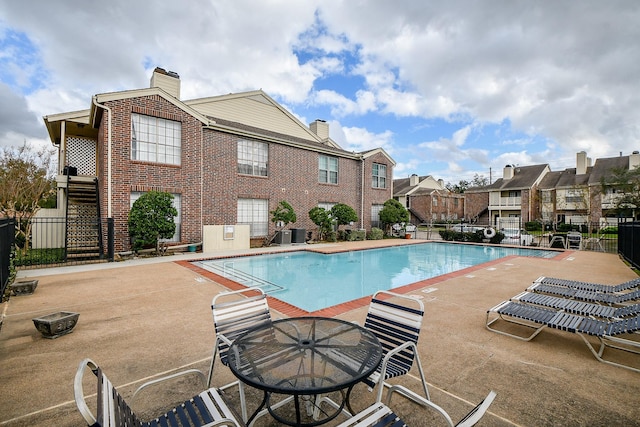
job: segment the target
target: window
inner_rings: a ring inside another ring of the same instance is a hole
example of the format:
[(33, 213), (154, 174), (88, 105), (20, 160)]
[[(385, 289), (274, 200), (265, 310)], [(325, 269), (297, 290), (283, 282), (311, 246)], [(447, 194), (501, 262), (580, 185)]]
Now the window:
[(319, 182), (323, 183), (338, 184), (338, 158), (334, 157), (327, 156), (321, 155), (319, 158)]
[(177, 165), (181, 165), (181, 123), (160, 118), (142, 115), (133, 113), (131, 119), (131, 130), (132, 142), (131, 159), (135, 160), (153, 162)]
[(373, 188), (382, 188), (382, 189), (386, 188), (386, 165), (381, 164), (373, 163), (372, 174), (372, 184)]
[(332, 207), (336, 205), (336, 203), (328, 202), (320, 202), (318, 205), (318, 207), (325, 209), (327, 211), (331, 211)]
[(459, 200), (458, 198), (454, 198), (453, 200), (453, 204), (455, 208), (458, 208), (459, 206)]
[[(173, 206), (177, 211), (178, 213), (174, 220), (176, 227), (174, 235), (169, 239), (165, 239), (162, 241), (175, 242), (180, 242), (181, 240), (180, 235), (181, 237), (181, 195), (172, 193), (173, 197)], [(144, 192), (132, 192), (130, 195), (130, 207), (132, 207), (134, 203), (138, 198), (144, 194)]]
[(438, 200), (436, 196), (434, 196), (432, 200), (432, 205), (435, 207), (439, 206), (438, 205)]
[(566, 194), (565, 201), (567, 203), (581, 203), (585, 201), (584, 193), (580, 190), (575, 190), (569, 189)]
[(268, 154), (268, 146), (266, 143), (255, 141), (239, 140), (237, 145), (238, 167), (238, 173), (259, 176), (267, 176)]
[(380, 211), (383, 209), (384, 205), (378, 204), (373, 204), (371, 208), (371, 226), (381, 228), (380, 216), (379, 215)]
[(238, 219), (239, 224), (250, 224), (250, 237), (257, 237), (266, 236), (268, 233), (268, 200), (264, 199), (238, 199), (237, 205)]

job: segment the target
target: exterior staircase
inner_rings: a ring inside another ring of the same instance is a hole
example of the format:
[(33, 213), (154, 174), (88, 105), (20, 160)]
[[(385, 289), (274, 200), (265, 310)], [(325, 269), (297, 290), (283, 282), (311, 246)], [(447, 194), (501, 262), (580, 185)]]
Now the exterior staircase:
[(66, 239), (66, 253), (67, 261), (80, 261), (97, 260), (103, 258), (103, 253), (98, 185), (97, 177), (92, 180), (82, 177), (68, 176), (67, 186)]

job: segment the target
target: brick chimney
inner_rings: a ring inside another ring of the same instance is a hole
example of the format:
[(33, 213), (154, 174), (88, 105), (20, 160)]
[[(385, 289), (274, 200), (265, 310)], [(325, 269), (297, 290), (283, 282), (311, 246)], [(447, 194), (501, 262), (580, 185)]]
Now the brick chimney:
[(323, 120), (317, 119), (309, 125), (310, 130), (317, 135), (320, 139), (324, 141), (329, 138), (329, 126), (327, 122)]
[(180, 78), (178, 74), (172, 71), (167, 71), (160, 67), (156, 67), (152, 75), (150, 82), (150, 88), (156, 87), (160, 88), (164, 90), (174, 97), (180, 100)]

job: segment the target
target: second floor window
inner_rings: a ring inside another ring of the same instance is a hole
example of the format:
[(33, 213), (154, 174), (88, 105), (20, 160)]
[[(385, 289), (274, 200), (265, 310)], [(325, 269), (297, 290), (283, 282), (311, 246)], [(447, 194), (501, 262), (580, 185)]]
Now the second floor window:
[(319, 182), (323, 183), (338, 184), (338, 158), (334, 157), (327, 156), (321, 155), (319, 158)]
[(382, 188), (382, 189), (386, 188), (386, 165), (381, 164), (373, 163), (372, 168), (372, 187), (375, 188)]
[(181, 165), (181, 123), (176, 121), (168, 120), (160, 118), (133, 113), (131, 117), (131, 159), (136, 160), (177, 165)]
[(239, 139), (237, 148), (238, 162), (238, 173), (259, 176), (267, 176), (268, 154), (268, 145), (265, 143), (256, 141), (240, 140)]

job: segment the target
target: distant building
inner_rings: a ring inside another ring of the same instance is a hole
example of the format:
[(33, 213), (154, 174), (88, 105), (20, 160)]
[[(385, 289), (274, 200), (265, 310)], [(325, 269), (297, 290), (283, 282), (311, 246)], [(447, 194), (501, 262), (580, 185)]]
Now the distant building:
[(458, 220), (464, 217), (464, 208), (465, 200), (464, 195), (450, 192), (445, 186), (443, 180), (437, 180), (431, 176), (420, 176), (413, 174), (408, 178), (398, 179), (394, 179), (393, 184), (394, 191), (392, 196), (405, 206), (409, 211), (411, 215), (411, 222), (415, 224), (424, 223), (431, 223), (437, 221), (453, 221)]

